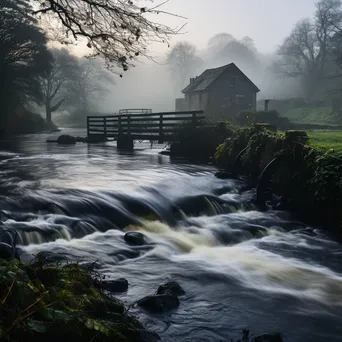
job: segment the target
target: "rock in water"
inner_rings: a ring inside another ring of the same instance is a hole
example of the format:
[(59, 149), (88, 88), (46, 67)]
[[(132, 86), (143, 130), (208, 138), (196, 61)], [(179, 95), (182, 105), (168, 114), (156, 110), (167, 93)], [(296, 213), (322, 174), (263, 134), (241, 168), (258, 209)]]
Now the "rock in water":
[(121, 278), (116, 280), (103, 282), (101, 285), (101, 288), (108, 291), (118, 293), (124, 292), (128, 290), (128, 282), (125, 278)]
[(144, 245), (145, 243), (145, 239), (143, 234), (138, 232), (129, 232), (125, 234), (124, 238), (127, 243), (132, 245), (139, 246)]
[(160, 341), (161, 339), (156, 333), (145, 330), (142, 330), (140, 333), (139, 340), (137, 341), (142, 342), (153, 342)]
[(148, 296), (138, 301), (138, 305), (147, 311), (153, 313), (164, 313), (174, 309), (178, 308), (179, 304), (179, 300), (176, 296), (169, 294), (162, 294), (160, 295)]
[(62, 135), (58, 137), (57, 142), (58, 144), (63, 145), (72, 145), (76, 143), (76, 139), (72, 136), (68, 135)]
[(158, 287), (157, 293), (158, 295), (163, 294), (170, 294), (176, 296), (180, 296), (185, 294), (185, 292), (180, 285), (176, 282), (169, 282), (165, 284)]
[(283, 339), (280, 333), (276, 333), (272, 334), (264, 334), (253, 338), (252, 341), (253, 342), (283, 342)]
[(4, 259), (7, 260), (13, 258), (11, 257), (16, 257), (16, 255), (13, 256), (13, 247), (6, 243), (2, 242), (0, 244), (0, 259)]

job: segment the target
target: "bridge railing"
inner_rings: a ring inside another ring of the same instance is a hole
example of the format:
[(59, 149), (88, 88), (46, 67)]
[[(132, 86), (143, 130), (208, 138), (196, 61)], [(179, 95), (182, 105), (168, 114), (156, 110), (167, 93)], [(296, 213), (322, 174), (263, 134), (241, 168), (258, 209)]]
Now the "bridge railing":
[(202, 111), (188, 111), (184, 112), (168, 112), (136, 114), (120, 114), (116, 116), (87, 116), (87, 129), (88, 137), (106, 140), (110, 138), (114, 139), (123, 135), (130, 135), (133, 139), (146, 140), (157, 140), (161, 142), (171, 140), (175, 133), (179, 131), (180, 125), (185, 124), (189, 124), (195, 128), (196, 127), (200, 126), (205, 118)]

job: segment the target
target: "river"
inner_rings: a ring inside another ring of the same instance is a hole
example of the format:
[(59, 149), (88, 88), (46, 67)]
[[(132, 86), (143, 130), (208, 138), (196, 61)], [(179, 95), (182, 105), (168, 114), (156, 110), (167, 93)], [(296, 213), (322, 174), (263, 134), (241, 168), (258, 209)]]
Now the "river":
[[(290, 213), (279, 211), (260, 212), (252, 204), (253, 190), (248, 189), (242, 181), (215, 179), (215, 169), (211, 166), (188, 164), (183, 161), (170, 161), (170, 157), (158, 155), (160, 145), (151, 149), (149, 143), (137, 143), (133, 153), (118, 152), (114, 142), (90, 145), (79, 143), (74, 146), (61, 146), (45, 143), (47, 134), (21, 136), (17, 141), (1, 141), (0, 149), (0, 228), (19, 230), (19, 247), (22, 258), (27, 261), (42, 250), (62, 255), (73, 261), (97, 262), (100, 271), (114, 279), (124, 277), (130, 282), (128, 292), (118, 296), (147, 327), (155, 331), (166, 341), (228, 341), (241, 337), (241, 329), (248, 328), (254, 334), (277, 331), (282, 332), (286, 341), (342, 341), (342, 245), (317, 227), (311, 227), (295, 219)], [(180, 308), (162, 317), (150, 315), (136, 307), (135, 302), (143, 297), (154, 293), (159, 285), (170, 280), (178, 281), (187, 293), (180, 300)], [(142, 247), (133, 247), (126, 244), (123, 238), (126, 230), (137, 230), (145, 235), (149, 245)], [(86, 135), (82, 130), (74, 131), (66, 130), (67, 134)]]

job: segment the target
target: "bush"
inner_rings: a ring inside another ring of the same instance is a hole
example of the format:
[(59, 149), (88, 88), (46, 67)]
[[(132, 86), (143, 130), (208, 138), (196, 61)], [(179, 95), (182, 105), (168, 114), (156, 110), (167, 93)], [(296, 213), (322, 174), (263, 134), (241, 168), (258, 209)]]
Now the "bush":
[(7, 128), (7, 132), (17, 134), (23, 134), (38, 133), (43, 131), (46, 127), (46, 122), (44, 118), (40, 115), (33, 112), (24, 107), (20, 106), (13, 113), (8, 119)]

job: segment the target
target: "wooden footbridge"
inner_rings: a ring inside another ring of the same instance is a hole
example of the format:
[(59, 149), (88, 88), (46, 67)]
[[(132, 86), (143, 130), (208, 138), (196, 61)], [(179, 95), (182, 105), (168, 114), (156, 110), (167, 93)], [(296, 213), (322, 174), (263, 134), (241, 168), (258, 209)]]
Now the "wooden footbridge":
[(141, 140), (158, 141), (158, 143), (169, 142), (175, 140), (175, 136), (182, 126), (186, 124), (190, 125), (194, 128), (201, 126), (205, 117), (202, 111), (168, 112), (152, 113), (152, 111), (147, 109), (126, 109), (120, 111), (117, 115), (109, 116), (87, 116), (87, 131), (88, 141), (98, 141), (117, 140), (118, 147), (129, 148), (133, 145), (133, 140)]

